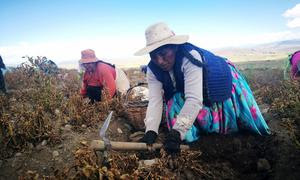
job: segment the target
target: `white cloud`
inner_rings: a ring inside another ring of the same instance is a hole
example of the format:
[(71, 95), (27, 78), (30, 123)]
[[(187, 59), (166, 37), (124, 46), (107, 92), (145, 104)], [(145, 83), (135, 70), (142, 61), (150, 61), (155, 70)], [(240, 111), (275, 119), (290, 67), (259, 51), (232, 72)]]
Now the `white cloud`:
[(287, 26), (291, 28), (293, 28), (300, 27), (300, 4), (297, 4), (297, 5), (290, 9), (286, 10), (283, 14), (284, 17), (288, 18)]
[(291, 28), (293, 28), (300, 27), (300, 16), (299, 18), (295, 18), (291, 20), (288, 21), (287, 26)]
[(290, 9), (286, 10), (284, 14), (283, 15), (283, 16), (292, 18), (296, 17), (300, 17), (300, 4), (297, 4), (297, 5)]

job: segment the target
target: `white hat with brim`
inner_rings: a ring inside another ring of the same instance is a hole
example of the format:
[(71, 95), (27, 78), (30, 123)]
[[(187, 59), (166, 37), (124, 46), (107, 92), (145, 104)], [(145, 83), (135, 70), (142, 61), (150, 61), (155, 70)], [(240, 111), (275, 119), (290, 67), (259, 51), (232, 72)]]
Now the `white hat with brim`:
[(146, 47), (136, 52), (134, 55), (139, 56), (147, 54), (156, 49), (164, 45), (171, 44), (182, 44), (187, 42), (189, 37), (188, 35), (175, 35), (175, 33), (164, 23), (157, 23), (147, 28), (145, 32), (146, 40)]

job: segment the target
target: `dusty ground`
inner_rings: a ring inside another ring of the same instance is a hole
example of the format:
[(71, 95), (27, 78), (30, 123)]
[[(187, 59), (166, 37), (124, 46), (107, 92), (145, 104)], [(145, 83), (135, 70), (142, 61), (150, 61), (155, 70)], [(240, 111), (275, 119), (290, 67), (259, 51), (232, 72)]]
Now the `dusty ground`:
[[(198, 160), (206, 171), (212, 173), (211, 179), (296, 179), (300, 176), (300, 159), (299, 152), (291, 142), (287, 133), (279, 124), (278, 120), (272, 118), (267, 112), (265, 116), (272, 131), (272, 135), (267, 137), (261, 137), (246, 133), (241, 133), (233, 135), (224, 136), (214, 135), (205, 135), (197, 142), (191, 145), (192, 149), (199, 150), (203, 153)], [(17, 153), (12, 157), (1, 161), (0, 175), (1, 179), (17, 179), (20, 175), (24, 175), (28, 170), (39, 172), (39, 174), (50, 175), (69, 164), (73, 164), (74, 158), (73, 153), (80, 147), (87, 146), (92, 139), (99, 139), (98, 129), (92, 129), (88, 128), (82, 133), (75, 132), (71, 130), (63, 130), (62, 135), (63, 139), (62, 143), (54, 146), (43, 145), (41, 144), (22, 151)], [(124, 121), (119, 119), (113, 121), (110, 126), (109, 132), (111, 139), (119, 141), (129, 141), (130, 128), (124, 125)], [(156, 156), (137, 152), (138, 156), (142, 159), (150, 158), (151, 159)], [(188, 176), (197, 179), (197, 175), (192, 173)]]
[[(204, 135), (199, 140), (191, 145), (191, 149), (199, 151), (203, 153), (195, 159), (202, 169), (203, 174), (198, 174), (188, 169), (182, 169), (175, 177), (179, 179), (283, 179), (299, 179), (300, 175), (300, 151), (292, 140), (288, 130), (282, 126), (282, 120), (270, 111), (270, 105), (261, 102), (260, 106), (266, 120), (272, 132), (272, 135), (264, 137), (257, 136), (246, 132), (224, 136), (214, 134)], [(72, 125), (63, 125), (60, 129), (62, 141), (56, 144), (45, 141), (34, 145), (30, 143), (25, 149), (15, 152), (10, 156), (0, 160), (0, 179), (17, 179), (25, 176), (28, 172), (34, 175), (39, 174), (39, 178), (46, 177), (54, 177), (57, 172), (62, 171), (66, 167), (73, 165), (75, 160), (74, 153), (81, 148), (88, 147), (91, 140), (99, 139), (98, 133), (101, 123), (93, 128), (83, 125), (80, 131), (76, 130)], [(130, 141), (129, 135), (134, 133), (134, 130), (123, 117), (118, 117), (114, 116), (108, 131), (109, 139), (117, 141)], [(258, 79), (261, 78), (260, 85), (254, 84), (251, 86), (258, 87), (265, 83), (272, 81), (276, 81), (270, 73), (258, 68), (258, 70), (244, 73), (247, 75), (259, 72)], [(159, 151), (152, 154), (148, 152), (132, 152), (128, 154), (135, 154), (140, 159), (146, 159), (161, 158)], [(135, 80), (133, 84), (139, 81), (144, 81), (144, 76), (137, 73), (133, 73), (129, 76)], [(161, 132), (159, 140), (163, 141), (165, 128), (161, 128)], [(262, 99), (265, 97), (257, 97), (257, 99)], [(300, 124), (296, 130), (299, 132)]]

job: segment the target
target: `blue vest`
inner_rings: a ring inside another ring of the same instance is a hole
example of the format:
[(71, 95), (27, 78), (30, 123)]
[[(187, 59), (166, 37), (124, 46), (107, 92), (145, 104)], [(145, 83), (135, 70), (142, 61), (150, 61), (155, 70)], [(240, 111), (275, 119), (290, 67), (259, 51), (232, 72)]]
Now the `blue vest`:
[[(179, 45), (176, 53), (176, 57), (173, 69), (174, 74), (176, 83), (176, 87), (174, 87), (170, 76), (168, 72), (163, 70), (158, 66), (151, 61), (149, 62), (148, 66), (151, 70), (155, 76), (163, 85), (164, 92), (164, 96), (167, 101), (173, 97), (174, 93), (179, 92), (184, 93), (184, 75), (181, 69), (183, 58), (184, 56), (191, 62), (197, 66), (203, 68), (203, 96), (205, 105), (209, 105), (215, 102), (221, 102), (231, 97), (232, 83), (232, 77), (230, 68), (224, 58), (217, 56), (212, 53), (208, 51), (195, 46), (189, 43), (184, 43), (186, 44)], [(202, 58), (202, 62), (196, 59), (189, 53), (192, 50), (196, 50), (200, 54)]]

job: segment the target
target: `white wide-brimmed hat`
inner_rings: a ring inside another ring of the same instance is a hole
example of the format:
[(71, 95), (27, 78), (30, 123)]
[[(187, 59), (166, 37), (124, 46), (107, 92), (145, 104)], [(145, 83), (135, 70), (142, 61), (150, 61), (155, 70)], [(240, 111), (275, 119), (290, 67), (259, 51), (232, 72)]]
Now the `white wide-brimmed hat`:
[(175, 35), (175, 34), (165, 23), (161, 22), (153, 25), (152, 25), (146, 29), (145, 33), (146, 41), (146, 47), (136, 52), (134, 55), (138, 56), (147, 54), (156, 49), (164, 45), (169, 44), (182, 44), (187, 42), (189, 37), (187, 36), (189, 35)]

